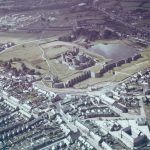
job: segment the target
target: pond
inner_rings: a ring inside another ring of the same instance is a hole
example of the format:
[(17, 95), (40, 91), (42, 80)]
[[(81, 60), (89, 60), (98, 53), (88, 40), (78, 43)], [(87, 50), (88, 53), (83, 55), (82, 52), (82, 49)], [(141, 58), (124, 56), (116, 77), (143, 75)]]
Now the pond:
[(127, 58), (134, 55), (135, 53), (139, 53), (136, 51), (138, 50), (133, 47), (123, 43), (119, 44), (117, 43), (105, 44), (99, 43), (101, 44), (97, 44), (89, 48), (89, 50), (93, 52), (103, 56), (107, 59), (112, 59), (113, 62), (117, 62), (119, 60), (123, 60), (121, 59)]

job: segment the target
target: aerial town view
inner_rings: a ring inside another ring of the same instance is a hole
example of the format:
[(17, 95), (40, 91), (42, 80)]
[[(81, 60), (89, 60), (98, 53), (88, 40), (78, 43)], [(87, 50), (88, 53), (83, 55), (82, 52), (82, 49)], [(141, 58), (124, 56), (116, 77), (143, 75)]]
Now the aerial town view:
[(0, 150), (150, 150), (150, 0), (0, 0)]

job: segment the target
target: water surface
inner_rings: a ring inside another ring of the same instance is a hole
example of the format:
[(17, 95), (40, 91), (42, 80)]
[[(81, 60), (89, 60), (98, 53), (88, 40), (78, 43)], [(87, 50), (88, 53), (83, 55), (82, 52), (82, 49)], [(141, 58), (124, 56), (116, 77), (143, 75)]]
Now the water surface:
[(129, 57), (135, 55), (133, 54), (137, 53), (137, 50), (133, 47), (123, 43), (121, 44), (115, 44), (117, 43), (111, 44), (105, 44), (99, 43), (101, 44), (97, 44), (93, 46), (90, 48), (88, 49), (91, 51), (103, 56), (108, 59), (111, 59), (115, 62), (119, 60), (121, 60)]

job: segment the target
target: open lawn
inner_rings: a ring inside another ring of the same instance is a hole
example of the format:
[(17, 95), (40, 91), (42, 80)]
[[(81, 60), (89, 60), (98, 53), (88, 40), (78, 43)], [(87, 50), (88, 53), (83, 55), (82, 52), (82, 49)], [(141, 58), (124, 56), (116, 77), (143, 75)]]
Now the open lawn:
[[(100, 70), (102, 68), (103, 64), (106, 60), (104, 57), (88, 51), (81, 46), (74, 43), (63, 42), (57, 41), (50, 42), (50, 38), (48, 41), (41, 41), (45, 44), (41, 44), (42, 50), (39, 46), (39, 43), (28, 43), (10, 48), (10, 49), (5, 51), (0, 54), (0, 60), (4, 61), (8, 61), (9, 59), (13, 59), (14, 57), (23, 59), (22, 60), (21, 62), (24, 62), (28, 67), (32, 69), (36, 69), (42, 73), (44, 75), (52, 73), (53, 75), (58, 76), (59, 81), (66, 81), (71, 78), (72, 78), (78, 74), (82, 74), (82, 71), (70, 70), (67, 65), (62, 64), (58, 62), (55, 58), (62, 53), (68, 50), (73, 48), (75, 46), (80, 48), (80, 50), (86, 53), (91, 56), (92, 56), (100, 62), (96, 65), (87, 69), (87, 70), (91, 70), (96, 72)], [(141, 51), (142, 56), (139, 60), (126, 64), (123, 65), (114, 69), (117, 72), (114, 76), (111, 71), (105, 74), (103, 77), (99, 78), (91, 78), (79, 83), (74, 86), (76, 88), (84, 88), (100, 83), (108, 81), (120, 81), (141, 70), (145, 68), (150, 67), (150, 47), (142, 52)], [(12, 65), (18, 69), (20, 69), (20, 63), (13, 63)], [(42, 48), (44, 52), (47, 62), (43, 59), (43, 55)], [(48, 42), (50, 43), (45, 43)]]
[(73, 47), (78, 45), (70, 43), (58, 41), (53, 41), (55, 42), (45, 43), (47, 44), (42, 44), (41, 46), (44, 51), (47, 58), (50, 59), (55, 59), (53, 58), (57, 57), (68, 50), (73, 48)]
[(28, 61), (32, 61), (36, 59), (40, 59), (41, 58), (41, 54), (42, 54), (40, 50), (39, 49), (38, 45), (35, 43), (29, 43), (27, 44), (19, 45), (11, 48), (8, 50), (2, 52), (0, 56), (0, 59), (3, 60), (8, 60), (15, 57), (20, 58), (23, 60)]
[[(33, 68), (38, 70), (42, 73), (48, 72), (47, 71), (48, 68), (47, 65), (44, 60), (43, 60), (41, 56), (42, 56), (42, 54), (41, 50), (40, 50), (38, 45), (35, 43), (26, 43), (28, 44), (19, 45), (11, 48), (7, 50), (2, 52), (0, 55), (0, 60), (5, 61), (7, 61), (14, 58), (20, 58), (23, 60), (20, 62), (24, 62), (29, 68)], [(20, 64), (13, 64), (14, 67), (19, 68)], [(41, 69), (37, 69), (36, 67), (37, 65), (41, 67)]]
[(69, 77), (78, 72), (79, 71), (74, 70), (70, 70), (67, 65), (66, 65), (56, 62), (57, 61), (53, 59), (48, 61), (50, 66), (50, 69), (53, 74), (54, 75), (58, 77), (60, 81), (68, 80), (69, 78)]
[(28, 41), (36, 40), (38, 38), (36, 36), (32, 34), (26, 33), (14, 32), (16, 33), (12, 32), (0, 32), (0, 43), (14, 42), (16, 44), (21, 44)]

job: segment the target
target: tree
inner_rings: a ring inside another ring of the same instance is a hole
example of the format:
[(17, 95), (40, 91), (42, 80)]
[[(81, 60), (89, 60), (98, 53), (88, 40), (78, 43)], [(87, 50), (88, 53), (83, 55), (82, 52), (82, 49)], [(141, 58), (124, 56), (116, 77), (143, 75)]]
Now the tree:
[(42, 17), (41, 16), (41, 21), (46, 21), (46, 18)]
[(9, 63), (12, 63), (14, 61), (11, 59), (10, 58)]
[(17, 58), (15, 57), (14, 56), (13, 61), (21, 61), (21, 58)]
[(38, 71), (34, 74), (39, 75), (40, 75), (42, 74)]
[(7, 62), (4, 62), (3, 65), (5, 68), (7, 66)]
[(12, 69), (13, 73), (15, 76), (19, 76), (19, 73), (17, 69), (13, 67)]
[(36, 66), (37, 69), (41, 69), (41, 66), (37, 65)]
[(11, 69), (11, 64), (8, 62), (6, 65), (7, 70), (8, 69)]
[(34, 75), (35, 73), (35, 69), (31, 69), (29, 72), (29, 74)]
[(107, 30), (105, 30), (103, 36), (103, 38), (107, 39), (111, 37), (112, 33), (111, 31)]
[(68, 21), (70, 19), (67, 17), (65, 17), (65, 20)]
[(24, 63), (22, 63), (21, 66), (23, 71), (26, 72), (28, 69)]
[(21, 67), (24, 68), (25, 66), (24, 62), (23, 64), (22, 62)]

